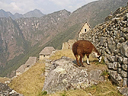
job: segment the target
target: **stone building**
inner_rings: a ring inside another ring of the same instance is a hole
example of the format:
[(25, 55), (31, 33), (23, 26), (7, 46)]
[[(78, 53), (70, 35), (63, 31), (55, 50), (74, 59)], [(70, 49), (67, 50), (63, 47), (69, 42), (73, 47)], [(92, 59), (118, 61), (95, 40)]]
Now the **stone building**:
[(54, 53), (55, 49), (52, 47), (45, 47), (39, 54), (39, 60), (43, 60), (49, 58), (53, 51)]
[(81, 29), (79, 33), (79, 39), (82, 39), (85, 33), (89, 31), (91, 29), (90, 25), (86, 22)]

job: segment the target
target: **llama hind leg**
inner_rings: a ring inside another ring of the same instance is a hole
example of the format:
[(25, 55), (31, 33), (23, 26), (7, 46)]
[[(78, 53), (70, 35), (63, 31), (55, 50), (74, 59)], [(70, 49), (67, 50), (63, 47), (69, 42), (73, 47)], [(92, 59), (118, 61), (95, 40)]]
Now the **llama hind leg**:
[(78, 66), (80, 66), (78, 59), (78, 55), (75, 55)]
[(84, 66), (82, 61), (84, 60), (82, 60), (83, 58), (82, 54), (80, 57), (80, 62), (82, 65), (82, 67), (86, 67)]

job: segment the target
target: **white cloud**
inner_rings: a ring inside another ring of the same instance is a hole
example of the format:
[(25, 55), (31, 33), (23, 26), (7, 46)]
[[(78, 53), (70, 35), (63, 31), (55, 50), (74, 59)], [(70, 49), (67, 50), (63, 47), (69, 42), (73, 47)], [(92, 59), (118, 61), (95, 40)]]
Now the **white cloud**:
[(0, 0), (0, 9), (2, 9), (6, 11), (9, 11), (14, 14), (14, 13), (18, 12), (16, 13), (21, 13), (23, 14), (27, 12), (32, 10), (37, 9), (41, 10), (44, 14), (51, 13), (55, 11), (56, 11), (60, 10), (65, 9), (69, 11), (73, 11), (82, 6), (92, 1), (97, 1), (95, 0)]
[(12, 10), (15, 12), (19, 12), (23, 10), (19, 7), (17, 5), (15, 2), (10, 3), (11, 7), (12, 5)]
[[(13, 0), (13, 6), (14, 4), (13, 9), (15, 10), (19, 10), (19, 13), (25, 13), (31, 10), (34, 10), (36, 8), (35, 1), (33, 0)], [(16, 7), (17, 7), (17, 8), (16, 9)]]

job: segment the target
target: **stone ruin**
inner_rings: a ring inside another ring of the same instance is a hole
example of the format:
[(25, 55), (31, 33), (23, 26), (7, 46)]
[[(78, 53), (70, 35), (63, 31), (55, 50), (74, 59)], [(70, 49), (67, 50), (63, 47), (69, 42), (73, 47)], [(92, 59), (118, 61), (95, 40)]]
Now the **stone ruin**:
[[(87, 32), (83, 35), (83, 39), (91, 41), (99, 51), (102, 55), (107, 66), (107, 69), (108, 71), (112, 81), (116, 84), (120, 86), (118, 90), (124, 95), (128, 96), (128, 3), (126, 7), (121, 7), (115, 11), (115, 12), (107, 17), (106, 18), (104, 23), (98, 25), (91, 30)], [(84, 88), (105, 80), (103, 76), (101, 76), (101, 73), (106, 69), (102, 70), (96, 69), (98, 70), (91, 69), (93, 70), (88, 71), (88, 68), (78, 68), (74, 66), (74, 63), (72, 59), (65, 57), (61, 57), (63, 58), (53, 61), (49, 61), (51, 60), (46, 61), (45, 74), (46, 79), (42, 91), (47, 91), (48, 93), (52, 93), (57, 91), (64, 90), (79, 88)], [(69, 47), (64, 47), (66, 48), (70, 47), (68, 46)]]
[(77, 41), (75, 40), (68, 40), (68, 41), (63, 43), (62, 46), (62, 50), (65, 49), (72, 49), (72, 45), (75, 44), (73, 43)]
[(88, 40), (91, 41), (104, 57), (105, 63), (107, 64), (108, 70), (108, 71), (113, 82), (117, 84), (118, 85), (124, 89), (120, 89), (122, 92), (127, 89), (127, 96), (128, 96), (128, 3), (127, 6), (123, 7), (121, 7), (118, 9), (110, 16), (106, 18), (104, 23), (100, 24), (95, 27), (90, 31), (86, 33), (83, 37), (84, 40)]

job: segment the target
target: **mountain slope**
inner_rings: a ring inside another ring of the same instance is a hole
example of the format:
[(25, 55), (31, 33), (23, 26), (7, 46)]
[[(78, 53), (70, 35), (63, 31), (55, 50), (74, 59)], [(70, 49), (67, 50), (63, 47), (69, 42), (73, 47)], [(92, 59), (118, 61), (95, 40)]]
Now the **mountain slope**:
[(113, 12), (118, 8), (123, 6), (127, 6), (126, 5), (128, 1), (126, 0), (101, 0), (93, 2), (92, 2), (88, 4), (83, 6), (72, 13), (68, 21), (69, 22), (73, 24), (75, 23), (82, 22), (80, 23), (85, 23), (86, 21), (90, 24), (92, 28), (96, 25), (103, 22), (105, 17), (112, 13)]
[(1, 58), (0, 65), (0, 76), (4, 76), (11, 72), (12, 70), (16, 70), (22, 63), (23, 65), (28, 58), (28, 57), (39, 53), (39, 52), (43, 49), (38, 47), (42, 46), (57, 34), (60, 32), (58, 27), (60, 27), (57, 25), (60, 25), (67, 19), (70, 14), (71, 13), (65, 10), (60, 10), (62, 11), (55, 12), (46, 16), (44, 16), (40, 18), (25, 18), (14, 20), (10, 18), (1, 18), (0, 25), (1, 23), (0, 30), (1, 28), (0, 35), (0, 45), (0, 60)]
[[(38, 53), (46, 46), (52, 46), (58, 49), (61, 49), (61, 44), (69, 39), (72, 39), (77, 38), (79, 32), (85, 22), (88, 21), (91, 26), (92, 27), (104, 21), (104, 18), (114, 10), (118, 7), (126, 5), (127, 0), (100, 0), (88, 4), (83, 6), (72, 13), (69, 12), (65, 10), (63, 10), (49, 14), (39, 18), (22, 18), (14, 20), (10, 18), (1, 18), (0, 25), (0, 30), (1, 28), (0, 35), (0, 56), (1, 61), (0, 65), (2, 65), (2, 67), (0, 67), (0, 75), (4, 76), (11, 72), (11, 71), (16, 69), (22, 64), (26, 61), (29, 56), (38, 56)], [(22, 15), (20, 14), (16, 14), (20, 16)], [(11, 41), (15, 41), (14, 43)]]
[(45, 15), (40, 11), (41, 10), (35, 9), (35, 10), (28, 12), (22, 16), (25, 17), (29, 18), (32, 17), (41, 17)]
[(68, 19), (64, 22), (64, 24), (59, 27), (64, 30), (60, 33), (53, 39), (49, 42), (48, 41), (47, 45), (55, 46), (55, 48), (59, 48), (60, 49), (63, 42), (68, 41), (68, 39), (77, 38), (78, 36), (78, 34), (84, 23), (87, 22), (91, 25), (91, 29), (92, 28), (100, 23), (104, 22), (105, 18), (112, 12), (114, 12), (117, 8), (121, 7), (126, 6), (126, 5), (128, 1), (126, 0), (101, 0), (93, 2), (92, 2), (88, 4), (83, 6), (72, 13), (71, 14)]

